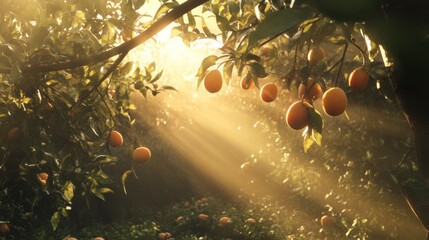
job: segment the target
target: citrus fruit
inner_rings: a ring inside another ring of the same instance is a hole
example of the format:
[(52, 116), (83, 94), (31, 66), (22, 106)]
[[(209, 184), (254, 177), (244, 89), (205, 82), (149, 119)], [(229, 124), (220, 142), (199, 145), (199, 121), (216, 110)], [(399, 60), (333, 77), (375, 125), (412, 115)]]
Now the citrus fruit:
[(145, 147), (139, 147), (135, 149), (133, 153), (133, 161), (136, 163), (143, 163), (149, 161), (151, 157), (151, 153), (149, 149)]
[(18, 135), (19, 129), (18, 127), (14, 127), (10, 129), (9, 130), (7, 134), (7, 140), (10, 141), (14, 140), (17, 135)]
[(208, 215), (204, 214), (199, 214), (198, 217), (199, 220), (203, 220), (204, 221), (208, 219), (210, 217)]
[(345, 110), (347, 106), (347, 98), (346, 94), (342, 89), (337, 87), (334, 87), (329, 89), (323, 94), (322, 101), (323, 108), (325, 112), (325, 113), (331, 116), (337, 116), (343, 113)]
[(250, 75), (247, 75), (243, 76), (240, 83), (241, 83), (241, 88), (245, 90), (247, 90), (253, 88), (254, 86), (255, 85), (253, 80)]
[(253, 164), (250, 162), (246, 162), (244, 163), (243, 163), (240, 167), (243, 172), (247, 174), (251, 173), (253, 170)]
[(268, 103), (274, 101), (277, 97), (277, 86), (273, 83), (267, 83), (261, 88), (260, 93), (260, 97), (262, 100), (263, 101)]
[(315, 100), (322, 96), (323, 93), (321, 85), (310, 78), (309, 77), (306, 84), (302, 83), (299, 85), (298, 92), (298, 97), (302, 99), (303, 98), (304, 98), (310, 101), (310, 102)]
[(349, 87), (354, 91), (361, 91), (365, 89), (369, 81), (369, 75), (366, 69), (359, 67), (352, 71), (350, 75), (349, 74), (348, 83)]
[(211, 93), (215, 93), (221, 90), (223, 81), (222, 75), (218, 69), (216, 69), (208, 72), (204, 78), (204, 85), (207, 91)]
[(288, 110), (286, 114), (286, 121), (289, 127), (296, 130), (299, 130), (307, 126), (310, 122), (310, 114), (307, 106), (301, 101), (297, 101), (291, 105)]
[(335, 219), (331, 216), (325, 215), (321, 217), (320, 222), (323, 227), (329, 228), (334, 226), (335, 224)]
[(252, 225), (257, 223), (257, 221), (253, 218), (249, 218), (245, 220), (245, 223)]
[(122, 135), (118, 131), (112, 130), (109, 134), (108, 141), (109, 145), (113, 147), (118, 147), (123, 145), (123, 139)]
[(324, 51), (320, 46), (316, 46), (312, 48), (311, 48), (309, 52), (308, 53), (307, 58), (310, 64), (313, 65), (317, 64), (320, 61), (324, 59), (325, 55)]
[(1, 223), (0, 226), (0, 232), (4, 234), (9, 232), (10, 230), (9, 225), (6, 223)]
[(225, 217), (221, 217), (219, 220), (219, 223), (222, 224), (228, 224), (232, 222), (231, 218), (229, 217), (223, 216)]

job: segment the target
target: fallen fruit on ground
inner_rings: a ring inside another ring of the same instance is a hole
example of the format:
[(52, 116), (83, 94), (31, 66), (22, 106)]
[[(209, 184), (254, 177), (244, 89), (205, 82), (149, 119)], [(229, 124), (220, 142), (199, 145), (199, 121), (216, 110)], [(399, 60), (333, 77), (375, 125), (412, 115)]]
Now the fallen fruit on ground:
[(148, 148), (144, 147), (139, 147), (135, 149), (133, 153), (133, 161), (136, 163), (143, 163), (149, 161), (151, 157), (151, 152)]
[(331, 116), (337, 116), (343, 113), (345, 110), (347, 106), (347, 98), (346, 94), (342, 89), (337, 87), (333, 87), (333, 88), (328, 89), (324, 94), (322, 98), (322, 105), (325, 112), (327, 114)]
[(97, 237), (95, 238), (93, 239), (95, 240), (106, 240), (102, 237)]
[(249, 218), (247, 219), (246, 219), (245, 223), (252, 225), (257, 223), (257, 221), (253, 218)]
[(313, 81), (315, 80), (309, 79), (308, 79), (306, 83), (307, 84), (302, 83), (299, 85), (298, 92), (298, 97), (302, 99), (305, 99), (311, 102), (321, 97), (323, 93), (320, 83), (316, 82)]
[(204, 221), (208, 219), (210, 217), (206, 214), (199, 214), (198, 217), (199, 220), (203, 220)]
[(289, 127), (293, 129), (298, 130), (302, 129), (307, 126), (310, 122), (310, 115), (308, 107), (301, 101), (297, 101), (291, 105), (288, 110), (286, 114), (286, 121)]
[(240, 167), (243, 172), (247, 174), (251, 173), (253, 170), (253, 164), (250, 162), (246, 162), (244, 163), (243, 163)]
[(335, 225), (335, 221), (334, 217), (326, 215), (325, 215), (321, 217), (320, 222), (322, 226), (322, 227), (329, 228), (334, 227)]
[(207, 91), (211, 93), (215, 93), (221, 90), (223, 81), (222, 75), (218, 69), (216, 69), (208, 72), (204, 78), (204, 85)]
[(274, 101), (277, 97), (277, 86), (273, 83), (268, 83), (264, 85), (263, 86), (260, 91), (260, 96), (261, 100), (268, 103)]
[(325, 55), (324, 50), (319, 46), (314, 46), (308, 53), (307, 58), (310, 64), (313, 65), (317, 64), (320, 61), (324, 59)]
[(230, 217), (222, 216), (224, 217), (222, 217), (219, 219), (219, 223), (222, 224), (222, 225), (231, 223), (232, 221)]
[(108, 142), (108, 144), (112, 147), (118, 147), (123, 145), (123, 139), (122, 134), (117, 131), (113, 130), (109, 133)]
[(352, 71), (348, 79), (348, 84), (351, 90), (356, 91), (361, 91), (365, 89), (369, 81), (369, 75), (366, 69), (359, 67)]

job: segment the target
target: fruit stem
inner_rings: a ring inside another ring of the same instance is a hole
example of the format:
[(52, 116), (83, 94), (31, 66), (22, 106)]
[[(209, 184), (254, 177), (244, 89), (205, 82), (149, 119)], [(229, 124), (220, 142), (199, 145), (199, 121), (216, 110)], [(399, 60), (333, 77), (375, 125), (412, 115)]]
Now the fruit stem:
[(344, 50), (342, 56), (340, 60), (340, 64), (337, 74), (335, 81), (334, 87), (337, 87), (339, 76), (344, 62), (346, 53), (348, 48), (348, 42), (346, 42), (344, 48)]
[(358, 49), (362, 56), (363, 66), (365, 66), (366, 62), (365, 51), (358, 45), (353, 41), (350, 39), (348, 39), (348, 43), (349, 42), (355, 47)]

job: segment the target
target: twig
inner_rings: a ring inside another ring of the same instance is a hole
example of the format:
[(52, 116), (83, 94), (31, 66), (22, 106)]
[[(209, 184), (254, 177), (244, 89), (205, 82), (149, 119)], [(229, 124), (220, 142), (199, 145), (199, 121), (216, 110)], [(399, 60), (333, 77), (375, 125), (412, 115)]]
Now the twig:
[[(166, 27), (171, 23), (185, 14), (208, 1), (209, 0), (189, 0), (174, 8), (159, 19), (143, 32), (136, 37), (116, 47), (110, 49), (106, 51), (89, 56), (64, 62), (47, 65), (31, 65), (23, 66), (22, 70), (23, 74), (31, 74), (43, 72), (56, 71), (74, 68), (91, 64), (103, 61), (120, 54), (129, 52), (129, 51), (143, 43), (152, 37)], [(10, 74), (10, 69), (0, 69), (0, 73), (5, 74)]]
[(347, 41), (344, 47), (344, 50), (342, 56), (340, 60), (340, 64), (337, 74), (335, 81), (335, 82), (334, 86), (336, 87), (338, 83), (339, 76), (344, 62), (345, 56), (348, 48), (348, 44)]
[(397, 168), (397, 171), (408, 157), (410, 153), (414, 150), (414, 147), (411, 147), (403, 156), (401, 160), (397, 166), (396, 170)]
[(124, 52), (117, 58), (113, 64), (107, 71), (95, 86), (81, 98), (69, 107), (69, 109), (71, 109), (75, 106), (83, 101), (97, 89), (104, 81), (117, 67), (123, 59), (124, 59), (128, 52)]

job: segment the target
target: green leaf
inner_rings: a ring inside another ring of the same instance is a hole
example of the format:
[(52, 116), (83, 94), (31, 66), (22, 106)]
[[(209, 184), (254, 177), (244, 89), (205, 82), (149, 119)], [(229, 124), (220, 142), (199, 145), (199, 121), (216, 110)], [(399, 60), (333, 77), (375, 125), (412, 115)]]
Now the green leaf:
[(317, 143), (320, 147), (322, 139), (322, 134), (314, 129), (312, 129), (312, 137), (316, 143), (316, 145)]
[(309, 107), (308, 108), (310, 116), (310, 126), (312, 129), (320, 134), (322, 134), (322, 132), (324, 125), (323, 119), (320, 113), (315, 108)]
[(283, 33), (295, 27), (304, 20), (310, 18), (312, 13), (308, 8), (292, 8), (294, 9), (281, 10), (270, 13), (267, 14), (264, 19), (249, 36), (249, 46), (252, 47), (260, 40), (271, 36), (275, 36)]
[(313, 145), (314, 141), (314, 140), (309, 130), (304, 136), (304, 143), (303, 141), (304, 152), (306, 153), (309, 148)]
[(63, 195), (64, 193), (64, 199), (65, 197), (66, 201), (70, 203), (74, 195), (74, 191), (75, 187), (73, 183), (71, 181), (67, 181), (65, 185), (64, 186), (64, 190)]
[(98, 191), (103, 194), (110, 193), (114, 193), (114, 191), (112, 189), (108, 188), (99, 188)]
[(198, 72), (196, 76), (198, 77), (197, 89), (198, 89), (202, 81), (206, 74), (207, 69), (215, 64), (218, 59), (219, 58), (215, 55), (211, 55), (207, 57), (202, 61), (200, 68), (199, 66)]
[(60, 216), (59, 212), (56, 212), (52, 215), (51, 220), (51, 225), (54, 231), (56, 230), (60, 221)]
[(155, 75), (156, 76), (152, 78), (149, 83), (153, 83), (159, 80), (161, 77), (163, 73), (163, 71), (160, 71), (159, 73)]
[(171, 86), (165, 85), (160, 88), (163, 90), (170, 90), (178, 92), (179, 91), (175, 88)]
[(230, 78), (231, 78), (234, 65), (234, 62), (228, 62), (226, 63), (225, 64), (223, 70), (223, 77), (225, 80), (227, 84), (229, 84)]
[(233, 29), (230, 25), (229, 21), (226, 18), (219, 15), (214, 15), (216, 16), (216, 20), (218, 28), (223, 32), (233, 31)]
[(133, 173), (133, 171), (132, 170), (128, 170), (124, 172), (121, 179), (122, 179), (122, 183), (123, 189), (125, 194), (127, 194), (126, 185), (126, 180), (129, 175)]
[(246, 54), (244, 58), (246, 62), (249, 61), (255, 61), (260, 62), (261, 58), (258, 56), (254, 54), (250, 53), (249, 53), (247, 54)]
[(157, 11), (154, 17), (154, 19), (156, 19), (162, 15), (166, 13), (171, 9), (179, 5), (179, 3), (175, 1), (171, 2), (168, 2), (162, 5)]
[(265, 71), (265, 69), (261, 63), (257, 62), (251, 62), (247, 64), (251, 69), (252, 72), (254, 76), (261, 78), (268, 76), (268, 75)]

